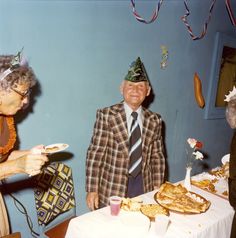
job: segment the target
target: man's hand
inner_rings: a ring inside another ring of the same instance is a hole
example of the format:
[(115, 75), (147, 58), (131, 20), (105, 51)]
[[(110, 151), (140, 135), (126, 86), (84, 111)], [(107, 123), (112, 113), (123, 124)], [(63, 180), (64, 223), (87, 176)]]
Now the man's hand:
[(98, 208), (99, 202), (99, 200), (98, 193), (94, 192), (90, 192), (88, 193), (87, 194), (86, 199), (87, 205), (90, 210), (94, 210)]
[(154, 186), (154, 190), (158, 190), (160, 187), (158, 186)]

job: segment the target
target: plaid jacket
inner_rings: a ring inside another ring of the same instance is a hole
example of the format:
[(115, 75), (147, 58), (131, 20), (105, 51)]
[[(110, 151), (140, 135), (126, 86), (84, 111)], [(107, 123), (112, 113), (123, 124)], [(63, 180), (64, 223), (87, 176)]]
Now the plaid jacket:
[[(129, 146), (126, 116), (123, 103), (121, 103), (97, 111), (96, 120), (93, 134), (90, 145), (87, 152), (86, 169), (86, 192), (98, 192), (99, 196), (99, 201), (103, 204), (108, 204), (108, 198), (112, 195), (117, 195), (123, 197), (126, 195), (128, 176), (128, 169), (129, 161), (128, 150)], [(163, 153), (163, 144), (161, 132), (162, 122), (160, 116), (144, 108), (143, 109), (143, 114), (142, 145), (143, 149), (142, 156), (142, 173), (144, 185), (144, 192), (148, 192), (153, 190), (155, 186), (159, 187), (162, 183), (164, 178), (165, 160)]]

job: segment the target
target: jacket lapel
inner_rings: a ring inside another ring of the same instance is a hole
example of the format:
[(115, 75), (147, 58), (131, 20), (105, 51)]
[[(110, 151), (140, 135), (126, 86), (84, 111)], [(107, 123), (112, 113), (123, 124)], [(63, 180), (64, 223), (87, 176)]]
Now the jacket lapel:
[(112, 115), (109, 120), (109, 123), (113, 131), (115, 140), (119, 143), (120, 147), (124, 152), (125, 153), (125, 157), (128, 158), (128, 148), (129, 144), (128, 140), (128, 136), (126, 116), (123, 103), (120, 103), (113, 107), (111, 111)]
[(158, 123), (154, 120), (154, 118), (153, 114), (150, 114), (148, 110), (144, 108), (143, 109), (143, 121), (142, 138), (143, 148), (143, 152), (142, 157), (143, 155), (143, 160), (144, 164), (146, 162), (146, 158), (148, 149), (148, 147), (150, 144), (152, 140), (154, 133), (153, 127), (154, 128), (157, 126), (154, 124)]

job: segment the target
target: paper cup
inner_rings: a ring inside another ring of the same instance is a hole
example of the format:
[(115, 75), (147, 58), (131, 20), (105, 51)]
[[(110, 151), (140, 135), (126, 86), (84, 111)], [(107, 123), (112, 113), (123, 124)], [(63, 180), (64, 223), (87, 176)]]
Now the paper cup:
[(168, 228), (168, 226), (170, 222), (170, 220), (168, 216), (164, 215), (157, 215), (155, 218), (155, 231), (158, 237), (160, 237), (164, 236)]
[(112, 216), (117, 216), (119, 214), (121, 205), (121, 201), (122, 201), (121, 197), (117, 196), (112, 196), (109, 198), (110, 210)]

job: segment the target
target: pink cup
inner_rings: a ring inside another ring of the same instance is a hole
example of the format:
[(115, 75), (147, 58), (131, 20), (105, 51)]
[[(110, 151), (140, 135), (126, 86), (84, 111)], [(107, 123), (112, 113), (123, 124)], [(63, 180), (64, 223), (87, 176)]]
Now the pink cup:
[(112, 216), (116, 216), (118, 215), (120, 211), (121, 203), (122, 199), (118, 196), (112, 196), (109, 198), (110, 210)]

